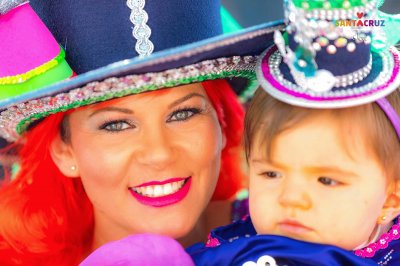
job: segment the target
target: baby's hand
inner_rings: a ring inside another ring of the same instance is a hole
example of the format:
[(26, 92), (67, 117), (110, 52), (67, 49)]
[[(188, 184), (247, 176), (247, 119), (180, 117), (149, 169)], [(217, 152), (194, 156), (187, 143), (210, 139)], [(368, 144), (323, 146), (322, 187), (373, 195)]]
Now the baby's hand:
[(177, 241), (169, 237), (149, 234), (139, 234), (130, 236), (123, 239), (105, 244), (96, 250), (83, 261), (79, 266), (111, 266), (118, 265), (116, 266), (150, 265), (154, 266), (161, 265), (173, 265), (194, 266), (194, 264), (189, 256)]

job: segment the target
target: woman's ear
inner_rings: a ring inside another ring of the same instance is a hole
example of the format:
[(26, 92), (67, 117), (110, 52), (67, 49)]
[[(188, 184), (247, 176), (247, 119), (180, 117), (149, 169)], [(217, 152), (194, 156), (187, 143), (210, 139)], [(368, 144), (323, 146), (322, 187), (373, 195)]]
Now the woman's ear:
[(60, 134), (57, 134), (56, 138), (53, 141), (50, 146), (50, 153), (53, 160), (56, 165), (62, 173), (64, 175), (72, 178), (80, 176), (78, 166), (77, 166), (73, 150), (71, 144), (67, 143), (63, 140), (61, 138)]
[(392, 183), (389, 187), (388, 192), (388, 196), (384, 205), (382, 209), (381, 215), (378, 221), (378, 224), (387, 224), (389, 223), (398, 216), (400, 215), (400, 180), (396, 180), (392, 182)]

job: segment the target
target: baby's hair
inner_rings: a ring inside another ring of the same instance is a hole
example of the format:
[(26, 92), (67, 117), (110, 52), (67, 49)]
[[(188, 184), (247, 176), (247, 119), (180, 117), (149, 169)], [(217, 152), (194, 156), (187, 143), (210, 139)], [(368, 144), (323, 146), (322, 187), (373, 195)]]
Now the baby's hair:
[[(272, 144), (278, 135), (284, 131), (294, 127), (303, 121), (321, 115), (329, 115), (335, 119), (338, 123), (344, 147), (351, 157), (351, 143), (356, 140), (363, 138), (363, 143), (376, 157), (388, 177), (400, 179), (400, 142), (393, 126), (379, 106), (375, 102), (354, 107), (334, 109), (315, 109), (299, 107), (287, 104), (275, 99), (267, 93), (260, 87), (257, 90), (246, 114), (245, 121), (245, 130), (244, 134), (246, 158), (249, 160), (254, 145), (265, 147), (265, 155), (267, 160), (270, 157)], [(400, 91), (398, 89), (386, 97), (398, 114), (400, 114)]]

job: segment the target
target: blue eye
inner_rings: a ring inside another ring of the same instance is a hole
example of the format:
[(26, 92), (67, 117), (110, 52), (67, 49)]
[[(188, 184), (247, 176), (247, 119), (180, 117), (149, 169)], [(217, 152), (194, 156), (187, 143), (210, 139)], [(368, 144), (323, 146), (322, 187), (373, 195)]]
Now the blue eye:
[(336, 186), (340, 184), (341, 183), (337, 181), (328, 177), (320, 177), (318, 178), (318, 182), (319, 182), (324, 185), (329, 186)]
[(180, 121), (184, 121), (188, 119), (201, 112), (201, 110), (197, 108), (185, 108), (183, 109), (182, 109), (174, 111), (167, 121), (167, 122)]
[(261, 175), (267, 178), (268, 179), (274, 179), (281, 178), (282, 176), (282, 174), (278, 172), (274, 171), (268, 171), (261, 174)]
[(131, 128), (135, 127), (131, 125), (131, 124), (124, 120), (115, 120), (117, 121), (113, 121), (107, 122), (100, 126), (100, 129), (112, 132), (118, 132)]

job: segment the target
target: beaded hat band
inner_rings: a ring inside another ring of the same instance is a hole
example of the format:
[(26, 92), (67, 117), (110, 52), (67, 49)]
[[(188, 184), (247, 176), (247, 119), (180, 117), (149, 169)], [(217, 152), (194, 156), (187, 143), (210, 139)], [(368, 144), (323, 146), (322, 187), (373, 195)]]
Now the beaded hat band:
[(234, 57), (203, 61), (199, 63), (157, 73), (151, 73), (135, 75), (130, 75), (118, 78), (114, 77), (101, 81), (91, 82), (82, 87), (76, 88), (65, 93), (61, 93), (51, 96), (32, 100), (12, 106), (8, 108), (0, 114), (0, 135), (7, 140), (11, 142), (16, 140), (23, 133), (31, 123), (54, 113), (60, 112), (94, 103), (138, 93), (203, 81), (224, 78), (242, 77), (251, 80), (255, 79), (254, 71), (257, 57), (252, 56), (234, 56)]

